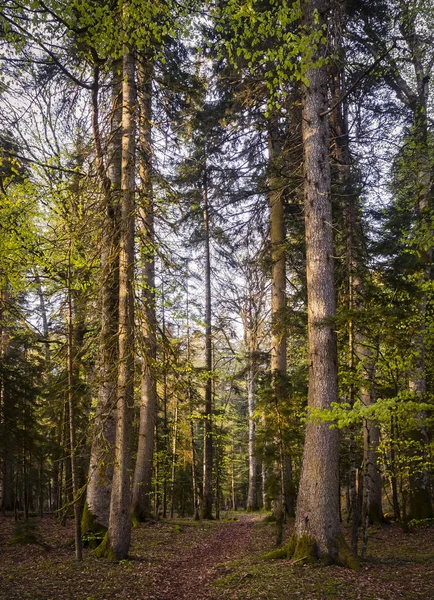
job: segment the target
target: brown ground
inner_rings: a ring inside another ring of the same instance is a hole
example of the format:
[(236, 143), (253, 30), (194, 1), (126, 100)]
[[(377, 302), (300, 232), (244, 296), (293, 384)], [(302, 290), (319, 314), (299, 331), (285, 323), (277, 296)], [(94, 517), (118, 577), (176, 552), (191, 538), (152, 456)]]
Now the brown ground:
[(35, 545), (7, 545), (14, 534), (13, 518), (0, 517), (0, 600), (7, 600), (256, 600), (263, 599), (272, 600), (434, 600), (434, 528), (422, 529), (406, 534), (395, 524), (371, 532), (367, 559), (357, 573), (341, 568), (292, 564), (287, 560), (266, 561), (263, 554), (272, 547), (275, 535), (274, 525), (261, 522), (262, 515), (241, 515), (234, 521), (196, 523), (190, 520), (165, 521), (154, 525), (144, 525), (134, 531), (130, 560), (117, 563), (95, 559), (86, 548), (83, 562), (76, 563), (71, 543), (72, 525), (60, 527), (52, 516), (38, 521), (38, 528), (46, 547)]

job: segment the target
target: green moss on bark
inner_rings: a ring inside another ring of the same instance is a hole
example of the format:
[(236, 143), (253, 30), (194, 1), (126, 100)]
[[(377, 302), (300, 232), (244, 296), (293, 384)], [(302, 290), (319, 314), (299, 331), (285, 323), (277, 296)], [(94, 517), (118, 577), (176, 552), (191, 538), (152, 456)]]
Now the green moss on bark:
[(360, 563), (358, 558), (353, 552), (346, 542), (342, 533), (339, 539), (338, 552), (338, 564), (342, 566), (346, 567), (352, 570), (359, 570), (360, 567)]
[(358, 570), (360, 566), (358, 558), (353, 553), (347, 544), (342, 534), (339, 539), (337, 557), (319, 557), (316, 542), (312, 537), (305, 535), (299, 538), (294, 533), (286, 544), (275, 549), (264, 556), (264, 560), (286, 559), (290, 559), (295, 562), (302, 561), (312, 564), (319, 559), (327, 564), (337, 564), (354, 570)]
[(86, 502), (83, 510), (81, 524), (81, 529), (83, 542), (93, 548), (97, 548), (104, 538), (108, 529), (97, 522), (89, 507), (87, 502)]
[(111, 546), (109, 535), (107, 531), (100, 545), (92, 551), (92, 554), (98, 558), (106, 558), (114, 561), (118, 561), (119, 559), (115, 552)]
[(303, 536), (298, 539), (294, 533), (287, 543), (266, 554), (264, 558), (266, 560), (281, 559), (291, 559), (294, 561), (300, 561), (304, 559), (306, 562), (313, 563), (317, 558), (316, 545), (314, 540), (308, 536)]
[(137, 515), (133, 513), (131, 516), (131, 521), (133, 529), (134, 528), (138, 528), (140, 525), (140, 520), (137, 516)]
[(314, 539), (307, 535), (303, 535), (303, 536), (297, 539), (294, 533), (293, 540), (290, 540), (291, 546), (295, 549), (293, 550), (292, 559), (295, 561), (300, 560), (304, 558), (307, 562), (312, 563), (318, 559), (317, 550), (316, 544)]

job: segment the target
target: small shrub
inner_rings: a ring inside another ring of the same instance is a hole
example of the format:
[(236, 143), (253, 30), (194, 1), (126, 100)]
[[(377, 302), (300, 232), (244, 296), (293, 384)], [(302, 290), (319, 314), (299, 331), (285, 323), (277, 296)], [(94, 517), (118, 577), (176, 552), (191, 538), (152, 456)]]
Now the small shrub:
[(8, 545), (26, 545), (33, 544), (43, 546), (41, 547), (48, 548), (47, 544), (43, 540), (42, 535), (38, 532), (37, 523), (33, 521), (16, 521), (14, 535), (8, 542)]

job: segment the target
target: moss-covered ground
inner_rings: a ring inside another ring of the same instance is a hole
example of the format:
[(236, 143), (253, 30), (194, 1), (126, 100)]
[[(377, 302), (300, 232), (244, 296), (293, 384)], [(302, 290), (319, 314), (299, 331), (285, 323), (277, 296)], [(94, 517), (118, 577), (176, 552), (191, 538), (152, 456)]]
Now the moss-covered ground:
[[(142, 524), (133, 530), (131, 559), (118, 563), (94, 557), (89, 547), (85, 549), (83, 562), (77, 563), (74, 558), (72, 522), (62, 528), (53, 517), (35, 520), (38, 543), (11, 543), (17, 530), (12, 517), (0, 517), (0, 599), (5, 600), (200, 600), (217, 599), (248, 600), (290, 600), (294, 599), (317, 600), (434, 600), (434, 528), (417, 529), (405, 534), (396, 524), (373, 529), (370, 535), (367, 558), (357, 571), (290, 558), (270, 558), (276, 534), (275, 523), (265, 523), (261, 514), (232, 514), (224, 520), (208, 522), (179, 519), (148, 525)], [(286, 529), (285, 544), (291, 539), (291, 526)]]

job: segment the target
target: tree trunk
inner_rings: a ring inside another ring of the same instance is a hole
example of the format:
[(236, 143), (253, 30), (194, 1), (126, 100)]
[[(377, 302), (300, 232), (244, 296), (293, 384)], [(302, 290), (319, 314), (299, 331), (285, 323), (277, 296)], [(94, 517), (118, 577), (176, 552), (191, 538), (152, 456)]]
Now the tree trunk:
[(104, 540), (97, 550), (97, 554), (121, 560), (127, 558), (131, 539), (130, 492), (129, 468), (130, 464), (130, 440), (134, 394), (134, 254), (135, 146), (135, 113), (136, 109), (135, 60), (131, 51), (125, 47), (123, 58), (123, 76), (122, 91), (123, 97), (122, 120), (122, 177), (121, 181), (122, 197), (120, 231), (119, 280), (119, 329), (118, 333), (119, 347), (115, 460), (114, 467), (108, 531)]
[(284, 245), (286, 232), (285, 231), (283, 185), (282, 179), (279, 175), (279, 167), (278, 162), (281, 157), (281, 146), (278, 125), (276, 119), (269, 120), (268, 134), (269, 168), (270, 169), (269, 186), (271, 257), (272, 265), (271, 290), (271, 321), (272, 325), (271, 340), (271, 368), (273, 400), (279, 424), (275, 441), (275, 452), (274, 471), (279, 483), (277, 494), (274, 500), (274, 509), (275, 513), (284, 517), (287, 510), (285, 499), (285, 477), (284, 454), (280, 415), (281, 407), (285, 392), (286, 361), (286, 350), (287, 346), (285, 320), (286, 298), (286, 258)]
[[(321, 66), (308, 68), (306, 74), (309, 85), (304, 88), (303, 109), (304, 180), (308, 309), (309, 382), (308, 404), (309, 408), (327, 409), (338, 400), (337, 377), (337, 347), (333, 321), (336, 310), (334, 278), (331, 192), (329, 155), (329, 137), (327, 113), (328, 103), (328, 73), (324, 61), (327, 44), (321, 43), (308, 61), (322, 60)], [(302, 547), (306, 540), (318, 556), (332, 562), (337, 562), (340, 558), (341, 537), (339, 515), (339, 436), (337, 431), (324, 422), (319, 423), (308, 420), (297, 506), (295, 532), (297, 541), (295, 555), (306, 550)], [(303, 20), (308, 32), (321, 30), (326, 21), (328, 3), (323, 0), (309, 0), (303, 4)]]
[(198, 484), (198, 479), (196, 467), (197, 457), (195, 426), (193, 416), (194, 409), (193, 405), (192, 384), (192, 378), (191, 374), (192, 370), (191, 355), (190, 319), (189, 287), (188, 276), (188, 266), (187, 268), (186, 299), (187, 341), (186, 339), (187, 347), (187, 363), (188, 367), (187, 380), (187, 400), (190, 416), (191, 455), (192, 492), (193, 500), (193, 510), (194, 520), (199, 520), (200, 518), (199, 508), (200, 504), (200, 490)]
[(172, 447), (172, 455), (171, 478), (171, 508), (170, 512), (171, 518), (172, 520), (174, 516), (175, 492), (175, 475), (176, 471), (177, 449), (177, 440), (178, 418), (178, 399), (176, 399), (174, 418), (173, 432)]
[(82, 544), (80, 520), (80, 499), (78, 495), (79, 483), (76, 446), (75, 411), (74, 384), (74, 373), (73, 340), (73, 319), (71, 281), (71, 247), (72, 243), (71, 241), (68, 255), (67, 308), (67, 360), (68, 394), (69, 424), (70, 442), (70, 454), (73, 501), (74, 510), (75, 556), (77, 560), (82, 561)]
[[(430, 196), (432, 184), (430, 161), (430, 151), (428, 141), (428, 122), (427, 118), (428, 104), (428, 86), (429, 76), (424, 81), (418, 81), (420, 91), (418, 101), (413, 111), (414, 115), (417, 183), (416, 209), (420, 224), (429, 223), (431, 218), (432, 201)], [(418, 402), (426, 401), (427, 392), (426, 367), (426, 339), (428, 298), (426, 288), (432, 278), (432, 260), (433, 250), (431, 245), (427, 249), (421, 248), (422, 258), (419, 273), (417, 273), (418, 281), (421, 290), (421, 296), (419, 304), (420, 326), (413, 340), (414, 366), (410, 375), (409, 388)], [(434, 514), (426, 464), (427, 460), (428, 433), (426, 427), (426, 411), (421, 411), (418, 416), (420, 425), (413, 433), (413, 439), (419, 445), (422, 456), (422, 467), (416, 468), (410, 476), (409, 519), (423, 520), (433, 518)], [(422, 76), (420, 71), (417, 75)]]
[(118, 325), (119, 281), (119, 210), (121, 187), (121, 135), (122, 103), (121, 76), (116, 72), (120, 66), (117, 62), (113, 68), (112, 87), (112, 116), (107, 171), (104, 165), (98, 118), (98, 89), (94, 89), (93, 114), (93, 132), (97, 156), (98, 171), (103, 190), (104, 214), (102, 235), (101, 264), (102, 271), (101, 288), (101, 310), (100, 355), (98, 367), (98, 380), (99, 385), (95, 418), (93, 429), (86, 500), (82, 520), (82, 531), (107, 530), (109, 518), (116, 431), (116, 408), (118, 345), (117, 341)]
[(248, 432), (248, 446), (249, 470), (247, 504), (247, 510), (251, 511), (259, 509), (258, 495), (257, 476), (258, 464), (256, 454), (256, 425), (255, 418), (256, 396), (256, 362), (254, 358), (255, 347), (253, 348), (252, 332), (248, 337), (249, 345), (249, 370), (247, 384), (248, 406), (249, 427)]
[(132, 501), (132, 514), (136, 519), (145, 520), (152, 517), (152, 484), (154, 443), (157, 407), (156, 376), (155, 372), (156, 352), (155, 274), (154, 223), (152, 180), (152, 140), (151, 133), (152, 111), (152, 86), (153, 70), (146, 56), (142, 56), (139, 68), (139, 92), (138, 96), (140, 115), (139, 127), (140, 137), (140, 174), (141, 186), (139, 219), (140, 217), (140, 237), (142, 268), (142, 310), (141, 314), (142, 350), (141, 399), (138, 448), (135, 468)]
[(205, 166), (205, 173), (203, 185), (203, 210), (205, 245), (205, 367), (206, 371), (205, 398), (204, 429), (204, 455), (203, 488), (202, 519), (212, 519), (213, 492), (212, 481), (213, 459), (212, 420), (212, 333), (211, 276), (210, 240), (209, 221), (209, 209), (206, 170), (206, 163)]

